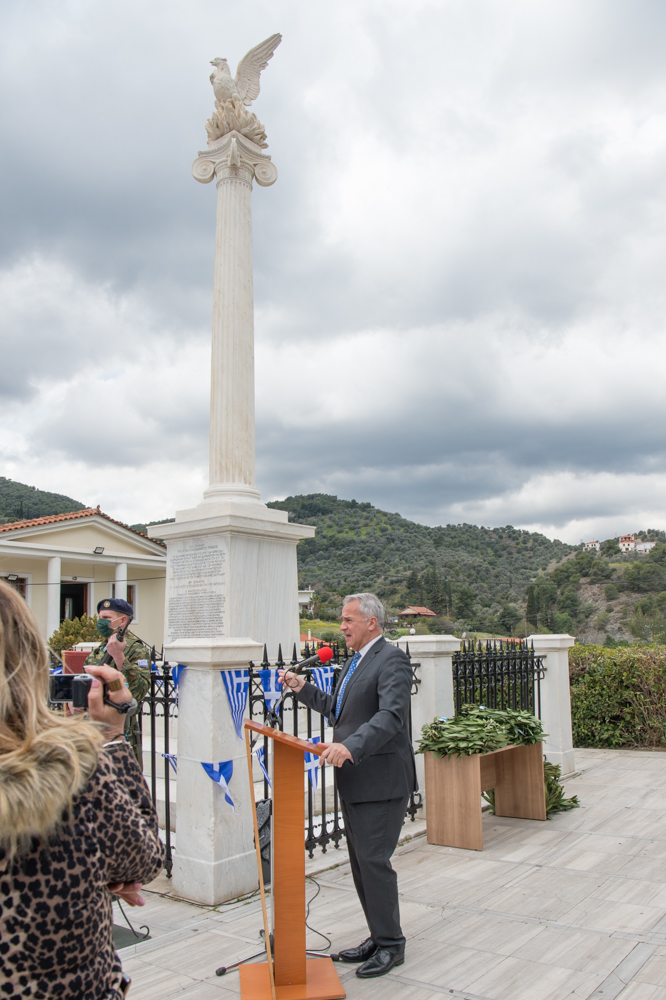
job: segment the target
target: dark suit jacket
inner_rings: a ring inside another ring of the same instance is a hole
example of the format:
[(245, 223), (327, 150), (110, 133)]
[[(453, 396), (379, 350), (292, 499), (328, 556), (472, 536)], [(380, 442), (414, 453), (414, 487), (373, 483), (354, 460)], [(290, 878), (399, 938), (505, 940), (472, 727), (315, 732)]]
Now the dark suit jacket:
[(410, 795), (416, 788), (416, 775), (413, 751), (409, 734), (409, 720), (412, 674), (409, 659), (403, 651), (389, 644), (381, 637), (364, 655), (346, 686), (337, 722), (334, 716), (338, 694), (351, 662), (351, 657), (345, 664), (333, 693), (329, 695), (307, 682), (296, 696), (298, 700), (326, 716), (334, 727), (334, 741), (343, 743), (352, 754), (353, 762), (347, 760), (337, 771), (337, 785), (341, 799), (351, 803), (399, 798)]

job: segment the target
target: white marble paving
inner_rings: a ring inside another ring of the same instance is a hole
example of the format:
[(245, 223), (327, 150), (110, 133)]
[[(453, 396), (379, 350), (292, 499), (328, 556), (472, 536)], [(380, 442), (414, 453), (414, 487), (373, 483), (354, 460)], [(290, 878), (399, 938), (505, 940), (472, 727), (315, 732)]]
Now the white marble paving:
[[(567, 783), (568, 792), (578, 794), (583, 807), (543, 823), (484, 815), (484, 851), (480, 853), (428, 845), (420, 835), (400, 846), (393, 861), (399, 874), (403, 927), (408, 939), (405, 964), (384, 978), (365, 982), (356, 978), (353, 966), (337, 965), (348, 997), (360, 1000), (432, 1000), (443, 995), (474, 1000), (666, 1000), (666, 754), (624, 751), (578, 750), (576, 756), (579, 773)], [(260, 949), (261, 910), (257, 899), (208, 909), (170, 898), (171, 885), (163, 875), (151, 887), (145, 909), (131, 911), (136, 923), (149, 923), (153, 939), (121, 953), (124, 966), (133, 978), (131, 1000), (230, 1000), (241, 993), (237, 971), (216, 978), (215, 969)], [(331, 937), (334, 951), (360, 943), (367, 933), (344, 850), (332, 850), (307, 862), (323, 889), (311, 906), (310, 925)], [(322, 941), (309, 932), (308, 947), (321, 947)], [(420, 826), (408, 824), (405, 833), (416, 834)]]

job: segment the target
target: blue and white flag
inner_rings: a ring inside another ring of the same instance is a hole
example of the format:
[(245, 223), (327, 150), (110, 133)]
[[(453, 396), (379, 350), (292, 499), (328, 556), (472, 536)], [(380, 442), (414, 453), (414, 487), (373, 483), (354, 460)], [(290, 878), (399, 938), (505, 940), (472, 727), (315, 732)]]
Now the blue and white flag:
[(316, 686), (325, 693), (331, 694), (334, 676), (334, 669), (330, 666), (324, 666), (320, 667), (316, 667), (312, 669), (312, 677)]
[(216, 763), (201, 762), (202, 767), (211, 779), (218, 783), (224, 792), (225, 800), (232, 808), (235, 815), (236, 813), (234, 803), (229, 790), (228, 784), (231, 779), (233, 772), (233, 760)]
[[(309, 752), (305, 752), (305, 770), (308, 772), (311, 785), (316, 790), (318, 785), (319, 769), (319, 756)], [(308, 743), (316, 744), (320, 742), (320, 737), (312, 737), (307, 740)]]
[(222, 670), (221, 673), (226, 690), (237, 735), (242, 740), (242, 731), (243, 720), (248, 697), (249, 685), (249, 672), (246, 668), (241, 670)]
[(260, 767), (262, 771), (266, 781), (269, 787), (273, 787), (272, 786), (269, 775), (265, 765), (265, 749), (263, 746), (259, 746), (255, 749), (255, 753)]
[(180, 678), (180, 677), (184, 669), (186, 669), (186, 665), (181, 664), (177, 664), (171, 668), (171, 671), (174, 687), (177, 690)]
[(279, 701), (282, 693), (282, 689), (278, 679), (278, 673), (277, 669), (263, 669), (258, 671), (261, 681), (265, 702), (270, 712)]
[(177, 755), (173, 754), (163, 753), (162, 757), (167, 760), (173, 769), (176, 774), (177, 772)]
[(55, 668), (51, 670), (50, 669), (50, 674), (55, 675), (59, 675), (63, 674), (63, 667), (62, 665), (60, 666)]

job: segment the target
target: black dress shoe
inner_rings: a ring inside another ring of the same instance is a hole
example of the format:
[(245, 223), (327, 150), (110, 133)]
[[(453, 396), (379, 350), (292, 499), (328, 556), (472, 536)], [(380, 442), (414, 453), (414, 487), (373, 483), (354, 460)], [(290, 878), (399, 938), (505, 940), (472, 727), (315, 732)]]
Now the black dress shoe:
[(357, 963), (364, 962), (376, 952), (377, 947), (372, 938), (368, 938), (358, 947), (341, 951), (338, 955), (338, 960), (343, 962), (352, 963)]
[(356, 970), (356, 975), (362, 978), (369, 978), (381, 976), (387, 973), (394, 967), (404, 964), (404, 951), (400, 952), (393, 952), (381, 947), (375, 951), (375, 953)]

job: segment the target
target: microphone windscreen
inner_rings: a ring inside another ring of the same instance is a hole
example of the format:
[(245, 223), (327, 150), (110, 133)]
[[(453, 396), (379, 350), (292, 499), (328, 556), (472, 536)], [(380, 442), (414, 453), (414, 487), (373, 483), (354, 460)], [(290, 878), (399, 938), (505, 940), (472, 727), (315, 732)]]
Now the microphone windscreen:
[(327, 663), (332, 659), (334, 654), (333, 649), (329, 646), (324, 646), (320, 648), (317, 655), (322, 663)]

